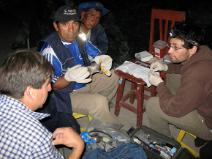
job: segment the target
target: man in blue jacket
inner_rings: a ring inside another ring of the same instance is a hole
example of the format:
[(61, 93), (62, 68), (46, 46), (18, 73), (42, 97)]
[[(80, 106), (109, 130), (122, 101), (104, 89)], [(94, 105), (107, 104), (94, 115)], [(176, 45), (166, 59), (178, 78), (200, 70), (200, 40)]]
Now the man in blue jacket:
[[(53, 130), (57, 127), (73, 125), (77, 130), (79, 127), (76, 121), (71, 117), (72, 111), (87, 114), (91, 114), (94, 118), (107, 123), (112, 123), (116, 122), (114, 116), (109, 112), (108, 101), (115, 95), (117, 87), (118, 77), (113, 72), (109, 72), (112, 66), (112, 59), (107, 55), (101, 55), (101, 51), (90, 42), (88, 41), (84, 41), (78, 36), (79, 26), (79, 17), (75, 8), (68, 6), (62, 6), (55, 12), (53, 25), (56, 32), (50, 34), (47, 38), (43, 40), (40, 46), (40, 51), (53, 66), (54, 68), (54, 76), (52, 81), (53, 85), (53, 91), (43, 110), (40, 110), (52, 114), (52, 119), (48, 121), (44, 121), (44, 125)], [(99, 64), (105, 74), (98, 73), (91, 76), (87, 68), (92, 62)]]

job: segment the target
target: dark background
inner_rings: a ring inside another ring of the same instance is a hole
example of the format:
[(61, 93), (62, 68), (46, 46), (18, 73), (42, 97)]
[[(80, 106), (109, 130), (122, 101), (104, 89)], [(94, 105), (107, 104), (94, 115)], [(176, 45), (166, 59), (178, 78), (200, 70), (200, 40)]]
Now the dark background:
[[(111, 12), (100, 20), (104, 27), (109, 39), (109, 54), (113, 57), (116, 64), (119, 64), (124, 61), (134, 57), (134, 53), (148, 49), (151, 8), (173, 9), (175, 10), (186, 11), (186, 20), (194, 25), (199, 25), (207, 30), (206, 39), (208, 44), (211, 45), (212, 37), (212, 8), (209, 2), (204, 1), (180, 0), (104, 0), (100, 0)], [(60, 5), (67, 4), (73, 4), (77, 6), (82, 0), (29, 0), (0, 0), (0, 16), (1, 20), (0, 33), (0, 51), (1, 61), (12, 51), (21, 48), (26, 48), (28, 47), (33, 48), (37, 46), (38, 42), (53, 30), (51, 18), (54, 12)]]

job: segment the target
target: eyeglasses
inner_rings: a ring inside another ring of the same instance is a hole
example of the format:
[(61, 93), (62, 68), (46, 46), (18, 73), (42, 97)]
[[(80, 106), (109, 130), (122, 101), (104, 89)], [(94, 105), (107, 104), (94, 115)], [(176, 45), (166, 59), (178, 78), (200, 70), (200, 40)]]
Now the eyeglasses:
[(184, 49), (184, 47), (178, 47), (174, 45), (168, 45), (166, 46), (170, 49), (171, 48), (176, 51), (182, 49)]

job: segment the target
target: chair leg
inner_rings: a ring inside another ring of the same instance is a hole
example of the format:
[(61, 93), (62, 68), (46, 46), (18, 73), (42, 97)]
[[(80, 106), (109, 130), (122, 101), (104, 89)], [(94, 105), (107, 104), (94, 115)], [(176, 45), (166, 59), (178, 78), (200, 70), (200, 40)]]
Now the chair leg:
[(121, 107), (120, 102), (123, 96), (125, 84), (125, 79), (121, 78), (119, 80), (119, 85), (117, 90), (117, 94), (115, 108), (115, 112), (114, 112), (116, 116), (118, 116), (120, 112)]

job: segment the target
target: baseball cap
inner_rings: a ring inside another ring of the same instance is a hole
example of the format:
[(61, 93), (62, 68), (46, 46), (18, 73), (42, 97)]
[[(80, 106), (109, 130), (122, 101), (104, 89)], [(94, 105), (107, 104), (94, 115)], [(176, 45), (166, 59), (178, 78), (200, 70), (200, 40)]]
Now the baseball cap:
[(103, 6), (103, 4), (99, 2), (95, 1), (91, 1), (89, 2), (84, 2), (79, 4), (79, 8), (78, 8), (80, 13), (83, 11), (85, 11), (89, 9), (92, 9), (93, 8), (101, 11), (102, 15), (103, 16), (110, 12), (110, 10), (109, 10)]
[(63, 5), (65, 6), (60, 6), (62, 7), (58, 8), (54, 15), (54, 21), (59, 22), (67, 22), (71, 20), (76, 21), (80, 21), (80, 18), (76, 9), (70, 6), (66, 5)]

